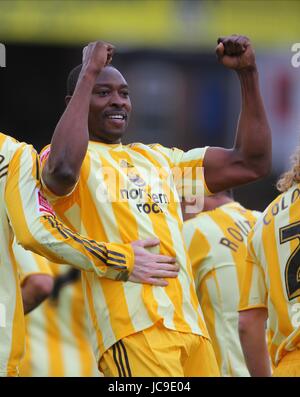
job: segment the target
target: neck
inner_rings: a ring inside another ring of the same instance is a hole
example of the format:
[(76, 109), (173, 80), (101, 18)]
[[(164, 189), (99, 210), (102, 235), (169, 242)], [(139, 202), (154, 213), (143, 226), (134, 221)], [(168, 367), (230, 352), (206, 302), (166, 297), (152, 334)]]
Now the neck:
[(99, 136), (92, 133), (90, 133), (89, 136), (89, 140), (98, 142), (106, 144), (117, 144), (121, 143), (121, 137), (114, 139), (112, 139), (104, 137), (99, 137)]

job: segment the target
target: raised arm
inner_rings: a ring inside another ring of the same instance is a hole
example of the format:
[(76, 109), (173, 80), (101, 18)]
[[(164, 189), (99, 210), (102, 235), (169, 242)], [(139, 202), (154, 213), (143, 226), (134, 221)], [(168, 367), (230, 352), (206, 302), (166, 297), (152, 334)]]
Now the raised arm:
[(70, 99), (65, 111), (59, 121), (54, 132), (51, 143), (51, 151), (42, 173), (43, 181), (52, 192), (59, 196), (67, 195), (73, 189), (79, 177), (81, 166), (86, 153), (89, 139), (88, 120), (90, 98), (96, 79), (103, 68), (111, 61), (114, 49), (112, 45), (101, 42), (94, 42), (85, 47), (83, 53), (83, 60), (82, 67), (74, 93)]
[(219, 38), (216, 50), (219, 61), (226, 67), (236, 71), (240, 82), (242, 104), (234, 146), (232, 149), (228, 149), (212, 147), (207, 150), (204, 161), (204, 170), (207, 186), (211, 192), (217, 192), (253, 181), (265, 176), (270, 172), (271, 166), (271, 133), (260, 92), (257, 65), (256, 67), (254, 51), (248, 38), (243, 36), (234, 35), (224, 38)]

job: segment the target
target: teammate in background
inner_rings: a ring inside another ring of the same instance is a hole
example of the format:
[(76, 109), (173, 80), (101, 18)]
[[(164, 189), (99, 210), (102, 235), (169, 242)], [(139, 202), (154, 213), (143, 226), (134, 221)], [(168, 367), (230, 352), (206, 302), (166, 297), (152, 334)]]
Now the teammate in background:
[[(20, 376), (31, 377), (93, 377), (100, 376), (92, 350), (88, 334), (87, 319), (81, 283), (80, 270), (67, 266), (62, 266), (52, 263), (37, 255), (30, 253), (31, 258), (24, 258), (24, 249), (18, 245), (13, 251), (20, 269), (22, 292), (26, 286), (31, 293), (25, 296), (33, 302), (33, 297), (39, 296), (50, 297), (25, 318), (26, 328), (26, 345), (25, 354), (20, 367)], [(24, 307), (26, 303), (23, 295)]]
[[(50, 147), (44, 149), (41, 156), (43, 164), (43, 184), (59, 216), (74, 230), (84, 230), (96, 239), (107, 241), (129, 242), (138, 238), (157, 237), (161, 243), (152, 249), (175, 257), (181, 268), (178, 278), (172, 279), (165, 289), (144, 285), (114, 284), (107, 280), (96, 280), (92, 274), (82, 274), (87, 306), (96, 337), (94, 348), (100, 369), (107, 376), (217, 376), (219, 372), (195, 290), (190, 262), (185, 249), (182, 234), (182, 219), (177, 188), (187, 189), (188, 184), (204, 186), (204, 190), (215, 192), (255, 180), (266, 175), (269, 171), (271, 163), (271, 135), (259, 90), (258, 76), (253, 49), (248, 39), (242, 36), (231, 36), (218, 40), (217, 53), (220, 63), (238, 73), (242, 92), (242, 107), (235, 144), (232, 149), (214, 148), (201, 148), (184, 152), (175, 148), (169, 149), (157, 144), (149, 145), (138, 143), (125, 146), (120, 141), (128, 125), (131, 109), (128, 86), (122, 74), (109, 64), (112, 58), (114, 46), (101, 42), (90, 43), (84, 50), (83, 64), (73, 69), (68, 78), (67, 107), (55, 130)], [(172, 177), (174, 167), (179, 173), (189, 167), (188, 178)], [(205, 182), (196, 171), (204, 166)]]
[(197, 294), (216, 356), (221, 376), (250, 376), (245, 363), (239, 339), (238, 328), (238, 308), (240, 297), (240, 290), (244, 274), (247, 249), (246, 245), (248, 233), (255, 223), (259, 213), (255, 211), (248, 210), (233, 200), (232, 191), (227, 191), (205, 198), (203, 212), (196, 214), (185, 213), (185, 208), (189, 203), (183, 202), (183, 216), (186, 221), (183, 227), (183, 234), (191, 261)]
[[(14, 257), (18, 266), (19, 279), (22, 280), (21, 285), (21, 290), (24, 314), (28, 314), (40, 305), (44, 300), (50, 296), (54, 285), (53, 279), (53, 275), (49, 267), (49, 262), (43, 257), (25, 249), (14, 241), (12, 248)], [(26, 268), (30, 269), (26, 275), (26, 277), (22, 277), (22, 266), (26, 266)]]
[(299, 147), (293, 159), (293, 165), (290, 171), (283, 175), (278, 181), (277, 188), (282, 193), (269, 205), (249, 235), (248, 242), (248, 253), (246, 265), (246, 272), (241, 295), (239, 322), (239, 328), (240, 338), (245, 358), (251, 376), (271, 376), (271, 371), (269, 357), (265, 334), (265, 322), (268, 317), (268, 329), (270, 340), (270, 354), (274, 368), (272, 376), (300, 376), (300, 317), (299, 313), (300, 285), (299, 273), (300, 259), (299, 241), (300, 235), (300, 150)]
[(149, 253), (140, 247), (145, 242), (139, 242), (132, 244), (99, 243), (93, 240), (89, 240), (74, 232), (58, 221), (49, 205), (41, 194), (39, 182), (39, 161), (36, 153), (31, 146), (21, 143), (6, 135), (0, 133), (0, 289), (0, 376), (16, 376), (19, 372), (19, 363), (24, 351), (25, 328), (24, 323), (24, 312), (18, 276), (18, 271), (12, 248), (13, 241), (15, 236), (17, 243), (30, 250), (57, 263), (69, 263), (80, 269), (96, 273), (97, 277), (104, 277), (115, 279), (132, 277), (136, 281), (140, 281), (140, 274), (147, 271), (147, 262), (153, 263), (153, 255), (149, 258)]

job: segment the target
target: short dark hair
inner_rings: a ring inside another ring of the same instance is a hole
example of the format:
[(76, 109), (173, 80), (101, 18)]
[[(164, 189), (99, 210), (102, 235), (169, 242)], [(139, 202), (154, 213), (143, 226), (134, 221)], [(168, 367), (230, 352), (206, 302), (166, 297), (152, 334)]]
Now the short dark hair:
[[(73, 68), (70, 72), (67, 79), (67, 95), (72, 96), (75, 90), (76, 85), (82, 68), (82, 64), (80, 64)], [(110, 64), (105, 67), (110, 67), (115, 68), (113, 65)]]
[(68, 95), (72, 96), (74, 92), (78, 79), (80, 73), (82, 68), (82, 64), (80, 64), (73, 68), (70, 72), (67, 79), (67, 95)]

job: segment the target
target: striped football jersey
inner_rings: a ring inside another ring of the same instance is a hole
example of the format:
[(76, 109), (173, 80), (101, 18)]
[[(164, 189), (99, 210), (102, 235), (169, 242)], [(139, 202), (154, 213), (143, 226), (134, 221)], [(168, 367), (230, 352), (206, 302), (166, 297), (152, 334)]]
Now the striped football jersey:
[(300, 240), (300, 184), (295, 184), (286, 192), (278, 196), (267, 208), (249, 235), (248, 244), (248, 252), (246, 264), (246, 270), (240, 304), (240, 311), (262, 307), (268, 309), (269, 349), (273, 365), (276, 366), (285, 354), (300, 347), (300, 280), (299, 276), (300, 256), (299, 244)]
[[(157, 237), (160, 241), (160, 245), (150, 250), (154, 252), (176, 257), (181, 269), (178, 278), (169, 280), (169, 285), (163, 288), (145, 284), (136, 284), (125, 282), (114, 283), (109, 280), (100, 280), (88, 273), (83, 273), (83, 282), (85, 298), (95, 337), (94, 350), (98, 361), (105, 351), (120, 339), (149, 327), (160, 320), (168, 329), (208, 336), (193, 282), (192, 270), (182, 237), (182, 218), (179, 194), (190, 192), (194, 189), (203, 193), (207, 192), (202, 170), (205, 148), (184, 152), (176, 148), (168, 149), (159, 145), (145, 145), (140, 143), (128, 145), (117, 144), (111, 145), (90, 141), (87, 154), (82, 165), (79, 181), (72, 193), (64, 197), (57, 197), (45, 187), (48, 196), (58, 215), (70, 228), (79, 232), (85, 232), (95, 239), (128, 243), (135, 240)], [(42, 165), (46, 162), (50, 148), (46, 146), (41, 155)]]
[(220, 371), (222, 376), (249, 376), (240, 344), (238, 332), (238, 308), (241, 288), (245, 267), (247, 235), (254, 224), (259, 214), (258, 212), (245, 209), (238, 202), (230, 202), (210, 211), (202, 212), (184, 224), (183, 233), (192, 264), (197, 293), (216, 356)]
[[(80, 268), (90, 271), (94, 270), (100, 276), (108, 274), (115, 277), (133, 266), (132, 249), (128, 245), (100, 244), (86, 239), (72, 232), (57, 220), (51, 208), (43, 197), (39, 188), (39, 177), (38, 156), (31, 146), (21, 143), (6, 135), (0, 133), (0, 274), (0, 376), (15, 376), (19, 373), (18, 366), (24, 350), (24, 316), (17, 267), (12, 250), (13, 235), (26, 248), (31, 250), (56, 262), (74, 264)], [(124, 263), (120, 264), (120, 258)]]
[(30, 253), (31, 257), (23, 256), (28, 253), (21, 246), (14, 245), (14, 253), (20, 272), (21, 286), (27, 278), (35, 274), (42, 274), (51, 276), (55, 278), (60, 277), (60, 283), (71, 270), (74, 274), (74, 280), (66, 281), (59, 292), (57, 297), (53, 290), (53, 296), (47, 299), (25, 317), (26, 329), (26, 351), (20, 367), (20, 376), (31, 377), (95, 377), (100, 375), (92, 350), (88, 332), (87, 319), (82, 290), (80, 272), (69, 266), (61, 266), (50, 262), (36, 254)]

